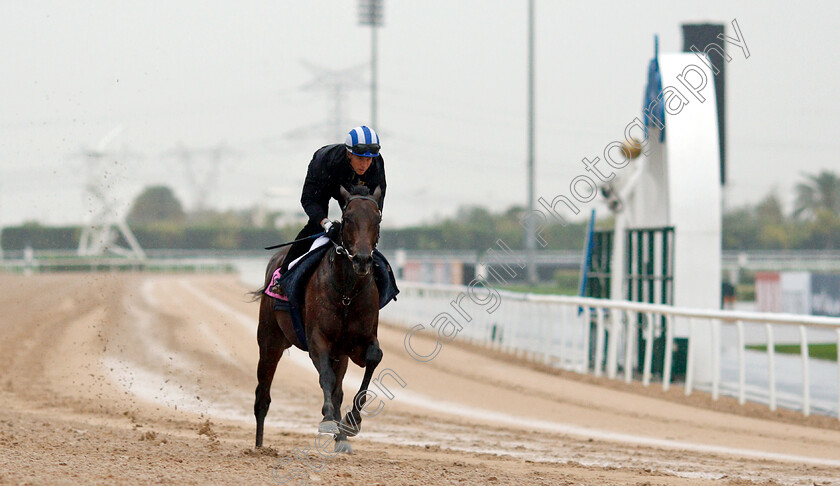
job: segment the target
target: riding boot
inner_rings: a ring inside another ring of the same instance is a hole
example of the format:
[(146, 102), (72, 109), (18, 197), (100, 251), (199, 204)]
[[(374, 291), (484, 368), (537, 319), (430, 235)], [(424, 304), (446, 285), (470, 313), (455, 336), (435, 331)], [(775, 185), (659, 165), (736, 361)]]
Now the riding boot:
[[(288, 271), (289, 264), (300, 256), (305, 253), (306, 249), (294, 248), (300, 245), (300, 243), (295, 243), (288, 251), (276, 272), (273, 279), (273, 282), (278, 282), (281, 276), (286, 274)], [(271, 286), (271, 290), (278, 296), (276, 297), (287, 302), (288, 298), (280, 285), (276, 284)]]

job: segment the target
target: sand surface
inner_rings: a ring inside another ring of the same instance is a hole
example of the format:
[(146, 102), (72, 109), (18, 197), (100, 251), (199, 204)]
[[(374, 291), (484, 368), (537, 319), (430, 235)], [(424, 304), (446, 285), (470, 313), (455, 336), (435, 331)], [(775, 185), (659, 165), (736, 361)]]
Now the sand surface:
[[(254, 422), (252, 412), (258, 354), (255, 335), (257, 307), (234, 275), (58, 274), (29, 277), (0, 274), (0, 484), (279, 484), (399, 485), (456, 484), (673, 484), (840, 484), (840, 427), (836, 418), (802, 417), (794, 412), (772, 412), (759, 405), (738, 406), (730, 400), (713, 402), (701, 393), (685, 398), (678, 386), (666, 393), (653, 384), (650, 388), (548, 370), (452, 341), (428, 364), (415, 361), (403, 349), (405, 330), (381, 324), (379, 334), (385, 357), (379, 369), (392, 371), (383, 381), (394, 399), (380, 393), (381, 413), (365, 419), (360, 436), (351, 440), (355, 454), (324, 457), (315, 452), (321, 401), (315, 370), (305, 353), (295, 350), (281, 358), (273, 388), (264, 449), (253, 449)], [(362, 372), (352, 364), (345, 383), (345, 397), (353, 397)]]

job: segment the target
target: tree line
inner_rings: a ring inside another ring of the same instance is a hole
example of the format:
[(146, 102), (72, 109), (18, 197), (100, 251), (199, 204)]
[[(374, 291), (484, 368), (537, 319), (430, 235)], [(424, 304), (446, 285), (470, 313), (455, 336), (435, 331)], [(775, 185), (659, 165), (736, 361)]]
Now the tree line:
[(762, 249), (768, 250), (795, 249), (809, 250), (840, 249), (840, 176), (827, 170), (817, 174), (807, 175), (794, 187), (794, 202), (792, 211), (786, 213), (777, 191), (773, 191), (756, 204), (733, 209), (726, 212), (723, 218), (723, 248), (735, 250)]
[[(127, 221), (142, 247), (149, 249), (187, 249), (258, 250), (265, 246), (291, 240), (303, 224), (276, 224), (277, 213), (261, 214), (258, 210), (186, 212), (170, 188), (163, 186), (154, 186), (146, 189), (136, 198), (127, 217)], [(840, 249), (840, 177), (831, 172), (824, 171), (814, 175), (805, 175), (795, 189), (793, 210), (786, 213), (777, 192), (772, 192), (759, 202), (726, 211), (723, 217), (723, 246), (724, 250), (825, 249)], [(525, 209), (515, 206), (499, 213), (474, 205), (459, 208), (455, 215), (437, 222), (397, 229), (382, 229), (380, 247), (384, 250), (402, 248), (416, 250), (472, 250), (481, 252), (495, 246), (500, 238), (512, 249), (523, 249), (523, 228), (519, 220)], [(46, 227), (32, 222), (18, 226), (4, 228), (2, 232), (2, 249), (19, 250), (28, 246), (43, 250), (75, 249), (82, 229), (76, 226)], [(546, 250), (582, 250), (587, 222), (578, 222), (565, 225), (549, 224), (541, 232), (547, 243)], [(610, 218), (598, 222), (600, 226), (610, 227)]]

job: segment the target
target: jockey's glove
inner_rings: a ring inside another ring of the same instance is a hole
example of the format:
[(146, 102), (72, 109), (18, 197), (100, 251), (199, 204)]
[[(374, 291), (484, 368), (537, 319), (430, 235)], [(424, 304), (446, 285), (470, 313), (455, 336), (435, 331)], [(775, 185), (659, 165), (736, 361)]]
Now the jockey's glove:
[(341, 226), (340, 222), (327, 220), (323, 225), (326, 235), (330, 240), (337, 241), (340, 237), (340, 230)]

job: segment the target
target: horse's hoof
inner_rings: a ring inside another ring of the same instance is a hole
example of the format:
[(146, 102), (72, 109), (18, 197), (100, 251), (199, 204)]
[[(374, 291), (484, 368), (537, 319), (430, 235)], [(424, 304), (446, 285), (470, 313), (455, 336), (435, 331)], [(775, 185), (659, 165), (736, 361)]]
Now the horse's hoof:
[(348, 423), (346, 415), (341, 422), (341, 429), (347, 437), (355, 437), (360, 431), (360, 424), (356, 424), (355, 426), (350, 426), (352, 425)]
[(353, 454), (353, 450), (348, 440), (336, 440), (335, 451), (336, 453)]
[(340, 433), (338, 425), (335, 421), (331, 420), (324, 420), (319, 424), (318, 431), (320, 433), (332, 434), (336, 435)]

